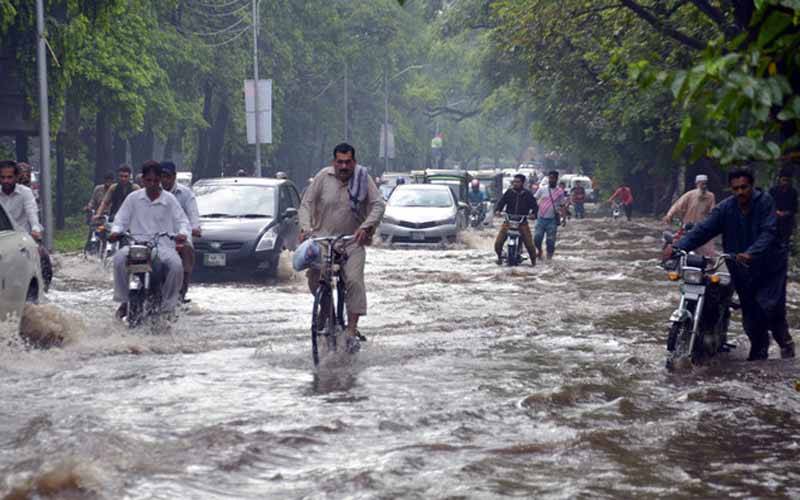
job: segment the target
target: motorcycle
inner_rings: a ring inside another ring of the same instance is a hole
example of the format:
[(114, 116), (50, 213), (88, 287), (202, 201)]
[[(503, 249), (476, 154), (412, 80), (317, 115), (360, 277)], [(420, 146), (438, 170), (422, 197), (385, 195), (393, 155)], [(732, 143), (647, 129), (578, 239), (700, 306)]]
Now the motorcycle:
[(87, 258), (91, 255), (98, 256), (104, 263), (108, 255), (108, 245), (109, 247), (108, 236), (109, 232), (108, 219), (105, 215), (91, 223), (91, 231), (89, 239), (84, 248), (84, 257)]
[(521, 248), (522, 243), (519, 229), (520, 225), (527, 222), (527, 216), (510, 215), (506, 213), (504, 215), (504, 222), (508, 227), (506, 242), (506, 251), (504, 255), (507, 266), (516, 266), (522, 263), (523, 259)]
[(129, 286), (129, 297), (127, 307), (126, 321), (131, 329), (140, 325), (149, 317), (155, 317), (161, 313), (161, 288), (163, 277), (158, 260), (158, 242), (163, 236), (174, 240), (174, 236), (164, 233), (159, 233), (149, 240), (137, 241), (130, 236), (126, 235), (127, 245), (129, 249), (126, 261), (126, 268)]
[[(732, 309), (739, 308), (732, 300), (734, 291), (729, 273), (720, 271), (722, 264), (733, 259), (730, 255), (724, 254), (714, 259), (676, 249), (673, 258), (665, 261), (662, 266), (668, 273), (668, 280), (680, 283), (681, 298), (677, 308), (670, 317), (670, 325), (667, 340), (668, 354), (665, 367), (671, 371), (682, 367), (698, 365), (720, 352), (725, 352), (734, 347), (726, 342)], [(664, 232), (665, 247), (674, 242), (675, 238), (670, 232)]]
[(483, 224), (486, 215), (486, 211), (483, 203), (472, 203), (471, 201), (470, 205), (469, 220), (470, 227), (474, 229), (480, 228)]

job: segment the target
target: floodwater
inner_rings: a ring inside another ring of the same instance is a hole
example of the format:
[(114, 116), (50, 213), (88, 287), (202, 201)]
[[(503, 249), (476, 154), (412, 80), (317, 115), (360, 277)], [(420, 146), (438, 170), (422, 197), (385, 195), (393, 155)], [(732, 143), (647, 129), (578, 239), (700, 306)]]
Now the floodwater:
[[(111, 278), (96, 263), (64, 256), (46, 307), (58, 310), (65, 347), (33, 351), (6, 337), (0, 362), (0, 498), (195, 499), (250, 498), (561, 498), (800, 497), (800, 393), (795, 388), (800, 362), (778, 359), (775, 345), (767, 362), (745, 363), (748, 345), (737, 320), (732, 336), (739, 349), (692, 373), (669, 374), (664, 371), (666, 320), (677, 302), (677, 289), (656, 266), (660, 227), (653, 221), (616, 222), (596, 219), (574, 221), (562, 232), (556, 260), (535, 267), (506, 268), (495, 265), (490, 231), (465, 235), (465, 243), (443, 249), (369, 249), (367, 270), (370, 310), (361, 327), (369, 339), (356, 357), (328, 358), (316, 372), (311, 361), (309, 336), (311, 300), (303, 281), (284, 266), (276, 282), (198, 284), (191, 289), (192, 304), (170, 332), (160, 335), (126, 329), (112, 321)], [(797, 279), (790, 283), (790, 324), (796, 327), (800, 318)]]

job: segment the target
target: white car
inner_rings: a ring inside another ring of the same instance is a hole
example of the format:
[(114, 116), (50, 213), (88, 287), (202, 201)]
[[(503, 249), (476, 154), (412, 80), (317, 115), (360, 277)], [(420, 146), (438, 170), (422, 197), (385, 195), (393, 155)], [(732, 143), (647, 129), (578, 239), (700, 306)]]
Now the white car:
[(11, 221), (3, 207), (0, 205), (0, 321), (14, 320), (14, 329), (19, 329), (19, 320), (26, 302), (38, 302), (44, 287), (41, 272), (38, 245), (28, 233), (18, 227)]
[(449, 186), (440, 184), (404, 184), (396, 187), (389, 198), (383, 220), (380, 226), (380, 234), (383, 239), (395, 243), (442, 243), (455, 240), (460, 230), (465, 227), (465, 215)]

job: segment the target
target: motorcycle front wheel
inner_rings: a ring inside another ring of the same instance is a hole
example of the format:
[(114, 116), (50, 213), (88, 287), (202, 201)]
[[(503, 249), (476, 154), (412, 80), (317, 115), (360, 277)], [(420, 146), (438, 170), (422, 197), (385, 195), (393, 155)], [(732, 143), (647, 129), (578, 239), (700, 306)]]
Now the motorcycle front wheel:
[[(670, 372), (682, 366), (691, 365), (696, 363), (697, 357), (691, 348), (691, 342), (693, 326), (689, 321), (679, 322), (671, 325), (667, 341), (667, 348), (669, 352), (666, 363), (666, 367)], [(700, 344), (701, 339), (697, 338), (695, 344)]]

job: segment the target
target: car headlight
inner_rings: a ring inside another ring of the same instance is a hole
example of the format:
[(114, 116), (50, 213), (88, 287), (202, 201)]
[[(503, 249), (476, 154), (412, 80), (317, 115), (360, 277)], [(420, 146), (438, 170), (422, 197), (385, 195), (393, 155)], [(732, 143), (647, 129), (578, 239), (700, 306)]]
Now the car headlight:
[(277, 235), (274, 228), (265, 232), (259, 241), (255, 251), (259, 251), (274, 250), (277, 238)]
[(398, 221), (392, 217), (384, 216), (382, 220), (383, 223), (391, 224), (393, 225), (397, 225), (398, 223)]
[(457, 224), (457, 218), (458, 217), (454, 216), (440, 222), (443, 225), (453, 225)]
[(690, 284), (704, 284), (704, 273), (701, 269), (693, 268), (684, 268), (682, 272), (682, 276), (685, 283)]

